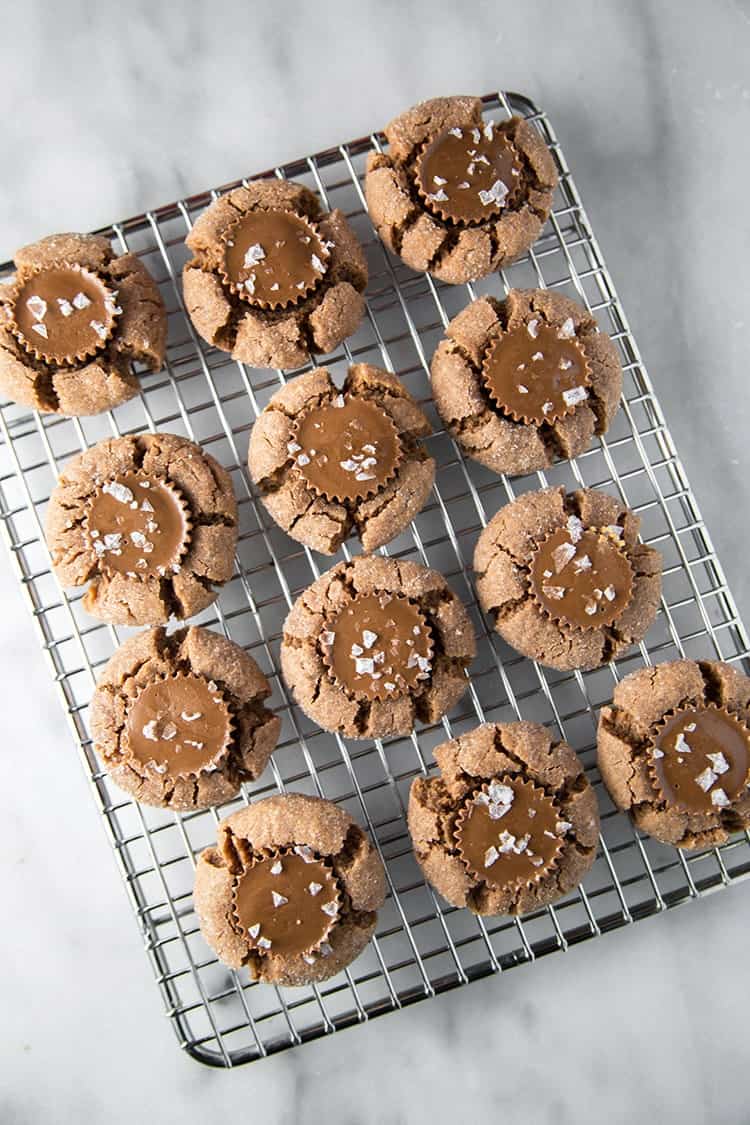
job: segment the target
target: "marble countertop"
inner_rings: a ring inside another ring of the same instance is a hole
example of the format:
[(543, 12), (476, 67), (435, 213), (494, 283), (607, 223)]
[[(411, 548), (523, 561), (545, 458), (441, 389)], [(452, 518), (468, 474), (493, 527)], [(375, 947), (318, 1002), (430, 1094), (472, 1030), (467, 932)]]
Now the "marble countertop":
[[(207, 4), (100, 3), (28, 1), (4, 12), (0, 50), (3, 78), (0, 256), (48, 231), (91, 227), (368, 131), (405, 106), (435, 93), (482, 92), (502, 86), (528, 93), (548, 110), (571, 164), (742, 612), (750, 612), (750, 536), (741, 501), (748, 469), (747, 282), (750, 83), (750, 6), (746, 0), (630, 0), (537, 0), (514, 6), (479, 2)], [(671, 1122), (746, 1122), (745, 1066), (748, 890), (742, 886), (494, 980), (231, 1074), (206, 1070), (180, 1054), (164, 1016), (84, 778), (69, 742), (28, 614), (6, 559), (0, 565), (5, 667), (0, 693), (7, 769), (0, 796), (3, 873), (3, 1017), (0, 1021), (0, 1120), (9, 1125), (208, 1121), (214, 1116), (296, 1125), (321, 1121), (358, 1125), (448, 1121), (621, 1122), (654, 1117)]]

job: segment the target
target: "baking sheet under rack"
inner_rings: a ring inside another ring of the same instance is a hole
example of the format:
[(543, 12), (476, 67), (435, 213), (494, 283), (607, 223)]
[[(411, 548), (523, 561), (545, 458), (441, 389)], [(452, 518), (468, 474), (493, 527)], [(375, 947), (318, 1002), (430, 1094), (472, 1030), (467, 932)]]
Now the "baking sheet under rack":
[[(641, 836), (611, 806), (595, 768), (595, 711), (610, 698), (616, 680), (642, 664), (687, 656), (745, 661), (748, 641), (557, 139), (545, 114), (524, 97), (508, 93), (484, 97), (485, 114), (498, 120), (515, 112), (531, 120), (551, 148), (561, 173), (553, 213), (533, 250), (504, 272), (473, 286), (448, 287), (407, 269), (382, 248), (367, 217), (362, 185), (366, 156), (383, 141), (376, 134), (266, 172), (302, 181), (318, 192), (326, 207), (343, 209), (366, 248), (371, 273), (366, 317), (357, 333), (325, 363), (341, 378), (350, 361), (371, 362), (396, 371), (430, 415), (436, 433), (427, 443), (438, 464), (435, 490), (410, 529), (387, 546), (386, 552), (440, 569), (470, 609), (478, 637), (478, 653), (466, 698), (443, 722), (405, 738), (347, 743), (317, 729), (292, 702), (278, 671), (282, 622), (294, 597), (334, 561), (312, 554), (275, 528), (253, 494), (243, 465), (253, 419), (287, 375), (245, 367), (199, 341), (184, 311), (179, 284), (185, 236), (197, 216), (223, 188), (164, 206), (106, 229), (117, 247), (138, 253), (161, 285), (170, 317), (166, 369), (143, 378), (141, 396), (103, 416), (79, 419), (36, 416), (7, 403), (0, 408), (0, 513), (9, 546), (136, 917), (165, 1008), (181, 1046), (203, 1063), (234, 1067), (576, 944), (722, 887), (750, 873), (750, 837), (742, 833), (722, 847), (686, 855)], [(214, 607), (195, 620), (226, 633), (254, 656), (273, 685), (272, 704), (283, 718), (280, 744), (264, 776), (227, 807), (182, 815), (139, 806), (108, 782), (91, 748), (87, 711), (97, 673), (128, 631), (99, 624), (82, 610), (80, 592), (67, 597), (54, 580), (42, 533), (45, 506), (58, 472), (70, 457), (108, 435), (157, 430), (179, 432), (197, 440), (231, 471), (242, 518), (235, 572)], [(431, 767), (433, 747), (480, 722), (521, 718), (544, 722), (580, 751), (603, 812), (601, 845), (595, 865), (580, 889), (556, 905), (519, 919), (485, 918), (447, 907), (424, 882), (410, 848), (404, 813), (410, 780)], [(245, 801), (288, 790), (320, 794), (343, 805), (368, 828), (387, 866), (389, 892), (373, 943), (347, 971), (318, 987), (283, 989), (255, 983), (221, 965), (200, 936), (191, 896), (195, 856), (214, 839), (217, 820)], [(624, 367), (623, 405), (610, 432), (581, 457), (532, 476), (506, 480), (464, 459), (442, 428), (429, 397), (428, 364), (445, 324), (471, 297), (512, 287), (548, 287), (583, 302), (617, 343)], [(643, 539), (664, 553), (663, 606), (644, 644), (612, 666), (584, 674), (547, 671), (514, 654), (488, 627), (476, 603), (470, 567), (476, 537), (497, 508), (525, 490), (557, 484), (605, 488), (641, 515)]]

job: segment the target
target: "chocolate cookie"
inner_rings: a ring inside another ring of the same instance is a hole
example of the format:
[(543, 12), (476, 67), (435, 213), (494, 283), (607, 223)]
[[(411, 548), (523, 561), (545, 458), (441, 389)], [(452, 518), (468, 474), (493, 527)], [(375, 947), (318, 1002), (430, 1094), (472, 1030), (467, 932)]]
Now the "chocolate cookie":
[(498, 473), (521, 474), (547, 468), (557, 456), (576, 457), (588, 447), (593, 435), (606, 433), (618, 408), (622, 384), (622, 370), (617, 350), (609, 337), (598, 331), (595, 319), (572, 300), (546, 290), (511, 290), (503, 302), (487, 296), (474, 301), (450, 322), (432, 360), (431, 379), (435, 403), (448, 430), (469, 456)]
[(411, 562), (375, 556), (362, 556), (335, 566), (305, 590), (296, 601), (285, 622), (281, 650), (281, 663), (284, 676), (302, 709), (323, 728), (353, 738), (374, 738), (410, 734), (416, 721), (436, 723), (462, 696), (467, 686), (466, 669), (475, 656), (475, 634), (465, 608), (436, 571)]
[(73, 458), (64, 469), (50, 498), (46, 520), (46, 535), (55, 574), (63, 586), (89, 585), (82, 603), (90, 614), (112, 624), (131, 625), (166, 623), (170, 616), (185, 619), (201, 611), (216, 599), (219, 587), (231, 579), (237, 532), (237, 507), (230, 476), (213, 458), (188, 439), (170, 434), (144, 434), (105, 440)]
[(254, 660), (232, 641), (207, 629), (193, 626), (168, 635), (163, 628), (148, 629), (128, 639), (112, 656), (100, 676), (91, 704), (90, 721), (94, 746), (114, 782), (144, 804), (182, 810), (206, 808), (235, 798), (242, 783), (260, 777), (278, 740), (280, 720), (262, 705), (272, 690)]
[(537, 239), (550, 212), (557, 176), (553, 159), (536, 128), (518, 117), (500, 122), (483, 121), (481, 100), (473, 97), (445, 97), (423, 102), (395, 118), (384, 129), (390, 152), (369, 155), (365, 185), (369, 214), (381, 240), (411, 268), (428, 272), (446, 282), (458, 284), (483, 277), (519, 256)]
[(555, 742), (544, 726), (526, 721), (482, 725), (454, 740), (442, 744), (433, 752), (441, 775), (413, 780), (410, 792), (408, 822), (416, 857), (427, 879), (449, 903), (481, 915), (520, 914), (550, 904), (577, 887), (594, 862), (600, 825), (596, 798), (575, 752), (564, 742)]
[(637, 542), (640, 519), (614, 498), (597, 490), (582, 490), (568, 494), (560, 487), (523, 494), (496, 514), (480, 536), (474, 555), (477, 594), (482, 608), (494, 618), (496, 631), (519, 652), (545, 665), (559, 670), (592, 669), (613, 659), (643, 637), (655, 618), (660, 599), (662, 558), (658, 551)]
[(166, 313), (158, 288), (143, 264), (133, 253), (116, 256), (107, 237), (73, 233), (49, 236), (15, 252), (16, 275), (13, 284), (0, 286), (0, 391), (15, 401), (40, 411), (72, 415), (89, 415), (108, 410), (138, 394), (140, 381), (131, 368), (133, 360), (156, 372), (163, 366), (167, 331)]
[(351, 365), (340, 392), (325, 368), (318, 368), (290, 382), (273, 396), (253, 427), (249, 450), (249, 471), (271, 516), (294, 539), (325, 554), (334, 554), (354, 530), (367, 551), (382, 546), (404, 530), (425, 503), (434, 479), (435, 463), (418, 439), (432, 432), (427, 419), (397, 377), (369, 364)]
[(346, 967), (362, 952), (375, 930), (377, 911), (384, 901), (385, 881), (382, 863), (363, 830), (343, 809), (325, 800), (296, 793), (264, 799), (227, 817), (218, 825), (218, 846), (204, 850), (197, 862), (194, 899), (204, 938), (224, 963), (235, 969), (248, 968), (251, 978), (282, 985), (298, 986), (327, 980)]
[(598, 766), (615, 806), (630, 813), (636, 826), (662, 842), (687, 849), (723, 844), (732, 833), (750, 828), (750, 679), (727, 663), (681, 660), (640, 669), (624, 678), (615, 688), (612, 704), (601, 708), (598, 731)]
[(183, 287), (187, 309), (198, 332), (209, 343), (229, 353), (236, 360), (259, 367), (294, 368), (308, 362), (309, 354), (330, 352), (355, 331), (363, 315), (367, 268), (363, 251), (341, 210), (322, 214), (318, 198), (304, 186), (283, 180), (254, 181), (219, 198), (200, 216), (185, 242), (195, 255), (183, 268)]

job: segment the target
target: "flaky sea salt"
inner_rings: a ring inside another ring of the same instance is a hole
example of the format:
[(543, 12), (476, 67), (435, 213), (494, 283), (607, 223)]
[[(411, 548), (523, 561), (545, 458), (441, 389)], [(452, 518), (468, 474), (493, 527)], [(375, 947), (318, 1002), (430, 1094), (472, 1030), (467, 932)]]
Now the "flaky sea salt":
[(266, 256), (265, 251), (261, 244), (255, 243), (249, 247), (245, 254), (243, 262), (244, 268), (249, 269), (261, 262)]
[(696, 782), (703, 791), (707, 792), (715, 782), (717, 778), (715, 773), (711, 768), (707, 767), (695, 778)]
[(33, 295), (26, 300), (27, 307), (36, 321), (40, 321), (45, 318), (47, 310), (47, 302), (41, 297), (37, 295)]
[(716, 775), (722, 775), (730, 769), (730, 766), (722, 752), (716, 752), (714, 753), (707, 753), (706, 756), (709, 760)]
[(489, 190), (479, 190), (479, 196), (481, 203), (485, 206), (495, 203), (499, 206), (502, 206), (508, 194), (508, 188), (501, 179), (496, 179)]
[(551, 585), (542, 585), (542, 593), (547, 597), (553, 600), (560, 600), (565, 596), (566, 588), (567, 587)]
[(576, 553), (575, 547), (569, 543), (562, 543), (553, 550), (552, 554), (552, 558), (556, 573), (562, 571), (574, 557)]
[(588, 390), (582, 386), (577, 386), (563, 391), (562, 397), (567, 406), (574, 406), (588, 398)]
[(109, 495), (114, 499), (119, 502), (128, 504), (134, 500), (134, 494), (130, 488), (115, 480), (104, 483), (102, 487), (102, 492)]

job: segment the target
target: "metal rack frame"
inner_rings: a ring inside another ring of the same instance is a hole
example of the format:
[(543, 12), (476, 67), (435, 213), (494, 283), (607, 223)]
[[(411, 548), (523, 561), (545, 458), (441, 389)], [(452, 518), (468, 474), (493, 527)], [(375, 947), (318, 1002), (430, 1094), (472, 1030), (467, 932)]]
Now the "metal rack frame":
[[(370, 361), (397, 372), (430, 415), (436, 432), (427, 442), (438, 463), (436, 486), (425, 509), (385, 553), (415, 559), (441, 570), (470, 609), (478, 635), (478, 653), (465, 701), (439, 724), (385, 742), (349, 743), (319, 730), (294, 706), (279, 673), (278, 652), (283, 618), (297, 593), (331, 564), (290, 540), (267, 518), (249, 483), (243, 464), (251, 422), (283, 380), (296, 374), (253, 370), (202, 344), (185, 313), (178, 278), (186, 253), (182, 242), (195, 217), (226, 187), (170, 204), (106, 229), (118, 247), (139, 253), (162, 287), (170, 317), (166, 369), (143, 377), (141, 396), (105, 415), (82, 419), (35, 415), (8, 403), (0, 406), (0, 520), (136, 917), (164, 1003), (180, 1045), (203, 1063), (226, 1067), (248, 1062), (569, 946), (728, 885), (750, 874), (750, 835), (742, 833), (723, 846), (685, 855), (636, 833), (627, 818), (613, 810), (595, 768), (595, 711), (610, 698), (615, 681), (642, 664), (684, 656), (747, 661), (748, 640), (557, 139), (545, 115), (521, 95), (497, 93), (483, 98), (486, 115), (522, 114), (538, 129), (553, 153), (561, 176), (552, 215), (539, 241), (517, 264), (477, 285), (450, 287), (410, 271), (383, 249), (368, 220), (362, 187), (366, 154), (382, 145), (376, 134), (264, 173), (303, 181), (318, 192), (325, 206), (344, 210), (367, 250), (371, 274), (364, 325), (325, 363), (337, 376), (352, 361)], [(71, 456), (106, 436), (157, 430), (181, 432), (200, 442), (231, 471), (240, 506), (241, 524), (234, 578), (197, 622), (220, 629), (251, 652), (273, 684), (272, 704), (282, 717), (282, 736), (268, 771), (238, 799), (223, 808), (181, 815), (139, 806), (110, 784), (92, 750), (86, 714), (97, 672), (129, 631), (94, 622), (81, 608), (81, 592), (67, 596), (52, 576), (42, 528), (45, 505), (60, 469)], [(546, 722), (579, 751), (599, 797), (603, 832), (597, 861), (581, 887), (558, 904), (518, 919), (477, 917), (446, 906), (425, 883), (410, 849), (403, 811), (411, 778), (430, 769), (433, 747), (485, 720), (502, 721), (520, 717)], [(201, 938), (190, 898), (195, 856), (215, 838), (216, 821), (245, 801), (287, 789), (319, 794), (340, 802), (368, 828), (387, 867), (389, 892), (374, 941), (348, 971), (317, 987), (285, 990), (257, 984), (221, 965)], [(447, 321), (472, 297), (513, 287), (551, 287), (584, 303), (620, 348), (624, 372), (623, 405), (609, 433), (578, 459), (525, 478), (500, 478), (466, 459), (442, 428), (429, 397), (428, 361)], [(661, 549), (665, 560), (662, 609), (645, 642), (614, 664), (587, 674), (551, 672), (515, 655), (488, 627), (477, 605), (469, 566), (477, 536), (496, 509), (522, 491), (549, 483), (610, 489), (641, 515), (643, 540)]]

